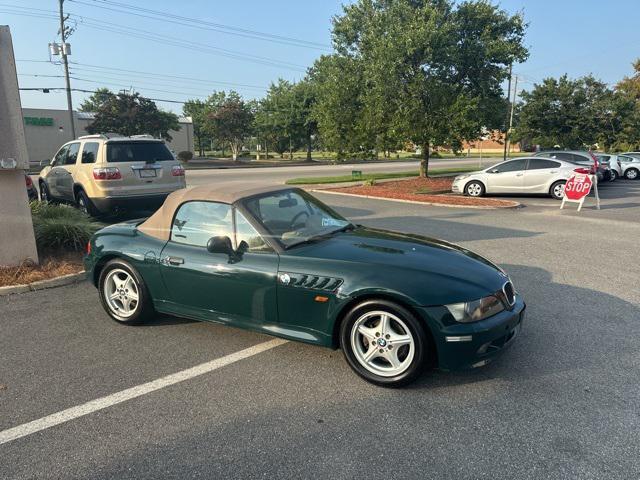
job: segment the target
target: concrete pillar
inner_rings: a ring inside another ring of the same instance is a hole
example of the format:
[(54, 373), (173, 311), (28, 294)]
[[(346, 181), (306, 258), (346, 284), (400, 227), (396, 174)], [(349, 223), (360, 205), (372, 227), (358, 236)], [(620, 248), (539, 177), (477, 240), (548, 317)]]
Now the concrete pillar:
[(38, 259), (31, 215), (28, 203), (24, 173), (29, 164), (26, 146), (23, 121), (11, 35), (9, 26), (0, 26), (0, 266), (9, 266), (18, 265), (28, 258), (37, 263)]

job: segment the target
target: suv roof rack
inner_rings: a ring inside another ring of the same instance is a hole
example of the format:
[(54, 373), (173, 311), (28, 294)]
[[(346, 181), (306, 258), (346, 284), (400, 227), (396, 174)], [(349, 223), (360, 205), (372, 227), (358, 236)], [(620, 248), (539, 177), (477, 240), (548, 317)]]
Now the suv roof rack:
[(121, 135), (116, 133), (110, 132), (107, 133), (95, 134), (80, 136), (79, 135), (78, 139), (108, 139), (113, 138), (124, 137)]

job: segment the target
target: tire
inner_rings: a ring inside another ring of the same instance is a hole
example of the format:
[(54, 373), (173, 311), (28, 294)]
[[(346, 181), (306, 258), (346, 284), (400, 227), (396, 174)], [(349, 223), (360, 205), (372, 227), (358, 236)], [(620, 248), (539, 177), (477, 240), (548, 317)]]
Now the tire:
[(53, 202), (49, 189), (45, 181), (40, 181), (39, 184), (39, 192), (40, 200), (43, 202)]
[(90, 216), (94, 217), (98, 215), (98, 212), (93, 204), (84, 191), (80, 189), (76, 195), (76, 204), (77, 208), (85, 213)]
[(361, 303), (349, 311), (343, 319), (340, 329), (340, 342), (346, 361), (356, 374), (371, 383), (385, 387), (399, 387), (410, 383), (418, 377), (427, 363), (429, 346), (424, 326), (413, 314), (403, 307), (392, 302), (381, 300), (369, 300)]
[(550, 188), (549, 193), (549, 194), (553, 199), (558, 200), (562, 200), (564, 195), (564, 186), (567, 182), (563, 180), (564, 181), (558, 181), (553, 183)]
[(612, 169), (610, 175), (610, 181), (613, 182), (616, 180), (617, 180), (618, 176), (617, 171), (616, 171)]
[(631, 180), (635, 180), (636, 178), (637, 180), (640, 175), (640, 171), (634, 168), (630, 168), (626, 170), (624, 175), (626, 179)]
[(475, 197), (481, 197), (485, 195), (485, 186), (481, 182), (477, 181), (471, 181), (465, 185), (464, 194), (468, 196)]
[[(150, 295), (142, 278), (132, 265), (121, 259), (113, 259), (106, 263), (100, 274), (98, 285), (100, 300), (104, 309), (111, 318), (118, 323), (132, 325), (143, 323), (153, 317), (155, 313)], [(134, 300), (132, 293), (138, 298)]]

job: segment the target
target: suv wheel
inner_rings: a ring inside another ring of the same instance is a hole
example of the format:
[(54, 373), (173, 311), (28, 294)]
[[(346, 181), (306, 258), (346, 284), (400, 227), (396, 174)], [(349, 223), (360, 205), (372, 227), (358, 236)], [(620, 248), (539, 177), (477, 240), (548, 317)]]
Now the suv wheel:
[(640, 171), (634, 168), (629, 168), (625, 173), (625, 178), (631, 180), (637, 179), (639, 175)]
[(612, 169), (610, 175), (610, 181), (612, 181), (612, 182), (616, 180), (618, 176), (617, 171), (616, 171)]
[(79, 190), (76, 196), (77, 201), (76, 201), (78, 209), (84, 213), (90, 216), (96, 216), (97, 212), (93, 204), (84, 191), (85, 190)]
[(52, 202), (52, 200), (48, 187), (44, 181), (40, 181), (39, 183), (39, 187), (40, 199), (42, 202)]

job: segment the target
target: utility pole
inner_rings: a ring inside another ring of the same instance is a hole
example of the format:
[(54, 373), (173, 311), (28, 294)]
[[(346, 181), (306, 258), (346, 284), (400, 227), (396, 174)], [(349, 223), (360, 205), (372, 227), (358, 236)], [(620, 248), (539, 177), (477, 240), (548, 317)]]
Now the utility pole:
[(66, 88), (68, 108), (70, 119), (72, 138), (75, 139), (76, 137), (75, 120), (74, 120), (69, 72), (67, 53), (66, 35), (65, 28), (65, 20), (63, 10), (63, 4), (64, 0), (59, 0), (60, 29), (61, 37), (61, 55), (64, 67), (65, 74)]
[(506, 144), (507, 148), (507, 156), (510, 152), (510, 136), (512, 128), (515, 102), (517, 98), (517, 92), (518, 78), (516, 74), (515, 78), (514, 87), (513, 100), (511, 103), (511, 109), (508, 129), (507, 132)]
[[(504, 146), (503, 161), (505, 161), (507, 157), (507, 144), (508, 130), (506, 130), (509, 121), (510, 111), (508, 104), (505, 121), (505, 131)], [(511, 92), (512, 70), (512, 63), (510, 63), (509, 70), (508, 91), (507, 98), (509, 102), (511, 98)]]

